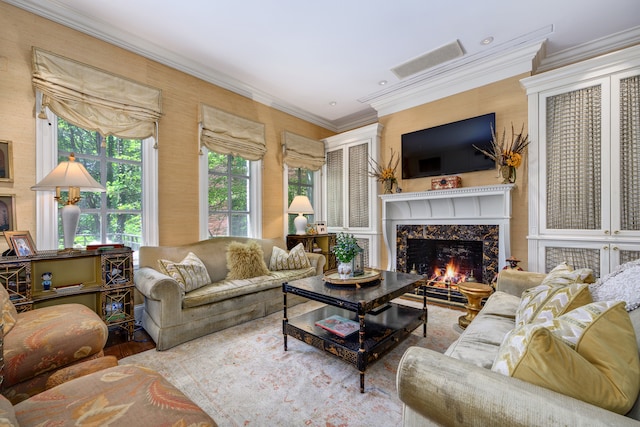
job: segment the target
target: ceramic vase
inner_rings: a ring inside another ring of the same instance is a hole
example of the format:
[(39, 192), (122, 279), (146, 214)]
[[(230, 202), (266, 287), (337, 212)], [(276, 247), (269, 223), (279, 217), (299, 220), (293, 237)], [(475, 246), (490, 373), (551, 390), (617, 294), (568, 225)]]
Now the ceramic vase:
[(353, 276), (353, 272), (351, 262), (340, 262), (337, 267), (340, 280), (341, 279), (345, 279), (352, 278)]

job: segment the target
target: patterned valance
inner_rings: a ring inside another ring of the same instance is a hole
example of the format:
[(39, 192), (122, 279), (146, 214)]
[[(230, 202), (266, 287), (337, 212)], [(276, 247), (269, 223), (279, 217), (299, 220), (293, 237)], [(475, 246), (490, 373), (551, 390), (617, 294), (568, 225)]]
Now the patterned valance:
[(266, 152), (265, 125), (201, 103), (200, 114), (200, 123), (201, 127), (200, 140), (201, 145), (216, 153), (238, 156), (248, 160), (261, 160)]
[[(47, 107), (57, 115), (75, 125), (88, 130), (96, 131), (104, 136), (113, 135), (123, 138), (142, 139), (156, 135), (157, 123), (162, 114), (161, 97), (162, 93), (160, 89), (153, 88), (72, 60), (34, 47), (32, 51), (32, 80), (35, 88), (42, 93), (42, 108)], [(42, 111), (38, 117), (44, 118)]]

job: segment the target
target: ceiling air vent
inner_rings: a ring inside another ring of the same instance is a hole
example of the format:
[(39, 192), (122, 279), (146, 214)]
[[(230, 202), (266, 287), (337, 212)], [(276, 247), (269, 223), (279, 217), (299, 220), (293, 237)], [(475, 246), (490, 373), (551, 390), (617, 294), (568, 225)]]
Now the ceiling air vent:
[(402, 79), (418, 73), (456, 58), (463, 56), (464, 52), (458, 40), (436, 49), (391, 69), (391, 70), (398, 78)]

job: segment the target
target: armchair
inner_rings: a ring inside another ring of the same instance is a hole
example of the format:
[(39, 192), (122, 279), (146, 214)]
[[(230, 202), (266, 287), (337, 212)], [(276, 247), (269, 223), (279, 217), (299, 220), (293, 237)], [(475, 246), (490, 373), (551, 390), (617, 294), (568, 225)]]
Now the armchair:
[(0, 387), (0, 393), (15, 404), (45, 390), (48, 378), (59, 369), (80, 362), (103, 356), (103, 351), (108, 335), (108, 328), (102, 319), (88, 307), (78, 304), (64, 304), (36, 309), (19, 313), (13, 305), (5, 288), (0, 285), (0, 307), (2, 311), (2, 326), (0, 330), (4, 335), (3, 350), (4, 362), (2, 383)]

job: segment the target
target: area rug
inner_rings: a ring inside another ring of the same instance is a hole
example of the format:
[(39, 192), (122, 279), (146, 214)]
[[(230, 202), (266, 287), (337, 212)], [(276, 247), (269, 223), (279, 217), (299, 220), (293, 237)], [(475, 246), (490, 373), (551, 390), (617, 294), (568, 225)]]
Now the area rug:
[[(288, 337), (288, 351), (283, 351), (282, 314), (278, 313), (191, 341), (162, 352), (150, 350), (122, 359), (121, 364), (129, 363), (140, 364), (157, 370), (207, 412), (221, 427), (254, 426), (397, 426), (401, 424), (401, 403), (397, 397), (395, 380), (399, 361), (408, 346), (420, 346), (443, 352), (461, 334), (456, 322), (462, 311), (428, 304), (427, 338), (422, 338), (422, 327), (417, 329), (395, 349), (367, 368), (365, 376), (365, 393), (359, 392), (359, 372), (354, 366), (293, 338)], [(289, 317), (320, 307), (318, 302), (308, 302), (289, 309)], [(395, 300), (414, 306), (413, 301)]]

